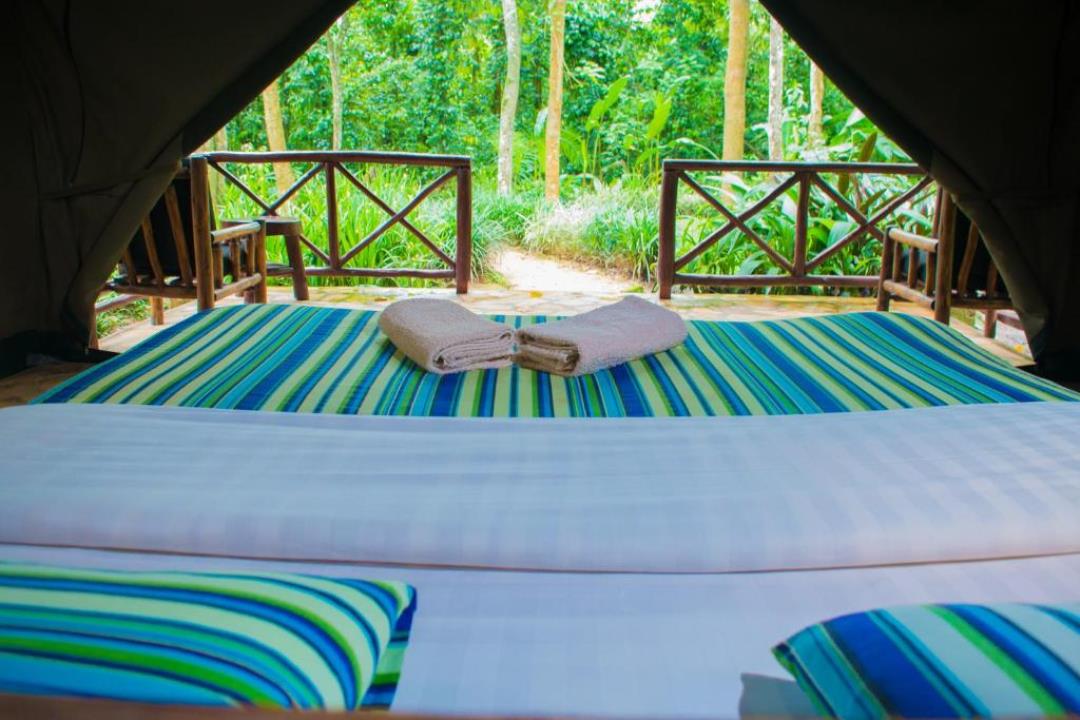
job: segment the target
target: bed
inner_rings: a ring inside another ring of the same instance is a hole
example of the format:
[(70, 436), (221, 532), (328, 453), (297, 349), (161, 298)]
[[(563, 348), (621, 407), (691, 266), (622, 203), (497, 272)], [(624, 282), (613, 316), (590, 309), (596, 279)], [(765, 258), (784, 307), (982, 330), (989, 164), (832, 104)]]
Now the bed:
[[(0, 557), (9, 560), (138, 569), (276, 569), (406, 581), (418, 589), (419, 603), (395, 709), (429, 712), (700, 717), (737, 714), (748, 676), (784, 677), (768, 650), (774, 643), (808, 623), (852, 610), (913, 601), (1063, 601), (1080, 597), (1080, 443), (1080, 405), (1071, 402), (939, 407), (875, 413), (714, 419), (532, 420), (389, 418), (76, 404), (38, 405), (0, 411), (0, 442), (12, 449), (0, 461), (5, 502), (0, 507)], [(186, 473), (148, 472), (148, 457), (160, 468), (186, 462)], [(236, 464), (237, 448), (261, 447)]]
[[(490, 417), (578, 417), (770, 415), (878, 410), (945, 405), (1077, 399), (1075, 394), (1007, 365), (946, 326), (922, 318), (897, 314), (861, 313), (765, 322), (690, 321), (687, 342), (673, 349), (584, 377), (564, 378), (514, 367), (441, 376), (426, 373), (398, 352), (378, 329), (375, 312), (306, 306), (250, 305), (212, 310), (165, 329), (121, 355), (87, 371), (42, 396), (37, 402), (131, 404), (338, 414)], [(543, 316), (495, 316), (496, 320), (519, 326), (549, 320)]]
[[(402, 581), (416, 588), (418, 604), (394, 710), (459, 714), (690, 717), (809, 713), (811, 709), (769, 652), (774, 644), (808, 624), (854, 610), (913, 602), (1063, 602), (1080, 598), (1080, 408), (1074, 394), (1010, 368), (947, 329), (921, 320), (872, 315), (758, 324), (694, 324), (690, 339), (702, 353), (706, 338), (728, 337), (708, 347), (761, 365), (762, 385), (713, 360), (711, 370), (727, 379), (689, 393), (669, 391), (631, 413), (625, 401), (590, 404), (568, 394), (544, 406), (532, 395), (481, 401), (484, 378), (458, 379), (456, 400), (439, 408), (419, 400), (428, 377), (403, 380), (413, 370), (369, 332), (366, 351), (329, 353), (330, 339), (275, 349), (198, 323), (236, 321), (261, 310), (246, 308), (198, 316), (27, 406), (0, 411), (0, 536), (0, 560), (139, 570), (273, 570)], [(641, 386), (660, 384), (652, 367), (685, 367), (690, 348), (622, 369)], [(371, 323), (371, 316), (322, 310), (292, 318), (293, 322)], [(351, 391), (312, 391), (312, 366), (321, 380), (336, 374)], [(920, 369), (914, 372), (874, 358), (890, 348)], [(356, 364), (382, 357), (380, 372), (342, 369), (348, 355)], [(863, 342), (843, 356), (830, 343)], [(185, 354), (175, 350), (184, 335), (198, 347)], [(236, 378), (242, 356), (253, 371)], [(568, 417), (574, 415), (651, 415), (655, 417)], [(391, 388), (414, 387), (409, 400)], [(519, 388), (543, 380), (519, 376)], [(856, 386), (844, 393), (835, 375)]]

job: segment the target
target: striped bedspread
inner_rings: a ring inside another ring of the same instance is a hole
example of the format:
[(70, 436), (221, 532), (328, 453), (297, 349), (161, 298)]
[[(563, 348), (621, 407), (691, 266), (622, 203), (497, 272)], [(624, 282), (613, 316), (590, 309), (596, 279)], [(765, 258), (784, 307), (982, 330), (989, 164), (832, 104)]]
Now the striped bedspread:
[(0, 692), (105, 698), (157, 703), (207, 705), (251, 705), (264, 707), (342, 710), (389, 707), (397, 687), (415, 606), (415, 589), (402, 583), (339, 579), (284, 573), (139, 573), (0, 563)]
[[(1016, 369), (977, 347), (956, 331), (926, 319), (899, 314), (861, 313), (761, 322), (690, 321), (687, 342), (673, 349), (587, 376), (564, 378), (514, 367), (441, 376), (427, 373), (400, 354), (378, 329), (376, 312), (305, 306), (253, 305), (222, 308), (200, 314), (162, 331), (122, 355), (93, 368), (37, 398), (38, 403), (105, 403), (345, 414), (492, 417), (582, 417), (780, 415), (874, 410), (949, 405), (1080, 399), (1078, 395)], [(542, 316), (494, 316), (496, 320), (520, 326), (548, 320)]]

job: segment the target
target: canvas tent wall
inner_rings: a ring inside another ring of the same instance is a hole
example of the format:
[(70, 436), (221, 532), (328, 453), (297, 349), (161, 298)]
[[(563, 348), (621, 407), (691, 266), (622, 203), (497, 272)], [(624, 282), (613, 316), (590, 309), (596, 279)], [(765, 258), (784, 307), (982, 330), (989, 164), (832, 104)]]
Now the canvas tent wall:
[(199, 147), (212, 133), (249, 102), (327, 29), (352, 0), (113, 0), (85, 2), (70, 0), (11, 0), (0, 25), (0, 93), (6, 109), (0, 116), (0, 139), (4, 167), (0, 189), (4, 223), (0, 246), (0, 358), (17, 364), (27, 350), (77, 348), (85, 344), (92, 301), (141, 218), (160, 195), (182, 157)]
[(1080, 379), (1080, 5), (1073, 0), (1045, 0), (1020, 4), (1009, 0), (761, 0), (838, 87), (958, 199), (958, 204), (979, 225), (1023, 318), (1035, 357), (1045, 374), (1064, 379)]

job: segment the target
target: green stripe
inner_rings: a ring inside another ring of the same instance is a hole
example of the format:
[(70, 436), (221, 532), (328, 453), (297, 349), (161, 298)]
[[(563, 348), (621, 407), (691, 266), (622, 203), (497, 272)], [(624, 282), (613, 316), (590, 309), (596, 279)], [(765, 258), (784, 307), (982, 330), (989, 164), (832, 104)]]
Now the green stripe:
[(929, 609), (945, 621), (1000, 669), (1047, 715), (1064, 715), (1064, 709), (1052, 695), (1014, 660), (968, 623), (946, 607), (933, 606)]
[[(118, 674), (115, 687), (92, 688), (94, 693), (125, 700), (124, 689), (143, 699), (147, 693), (174, 692), (185, 683), (239, 703), (271, 706), (349, 709), (359, 707), (378, 676), (381, 697), (390, 697), (409, 633), (408, 623), (400, 623), (414, 601), (415, 592), (400, 583), (359, 583), (288, 574), (135, 573), (0, 563), (0, 649), (9, 659), (0, 665), (0, 690), (18, 690), (29, 661), (57, 666), (49, 685), (64, 690), (64, 662)], [(71, 673), (71, 692), (86, 693), (81, 673)], [(169, 690), (151, 682), (152, 676), (170, 681)], [(143, 673), (123, 681), (119, 673)], [(156, 701), (179, 701), (171, 694)]]
[[(396, 351), (378, 328), (373, 312), (304, 306), (251, 306), (220, 308), (167, 328), (126, 354), (90, 370), (38, 398), (35, 402), (72, 402), (142, 404), (377, 415), (427, 415), (439, 410), (453, 416), (499, 416), (616, 417), (638, 412), (648, 416), (818, 413), (1020, 401), (1077, 401), (1079, 395), (1014, 368), (981, 349), (953, 329), (923, 318), (894, 314), (859, 313), (749, 323), (690, 321), (687, 342), (666, 352), (583, 378), (550, 377), (515, 367), (448, 378), (430, 376)], [(548, 317), (505, 317), (508, 324), (525, 327)], [(488, 384), (495, 395), (483, 395)]]

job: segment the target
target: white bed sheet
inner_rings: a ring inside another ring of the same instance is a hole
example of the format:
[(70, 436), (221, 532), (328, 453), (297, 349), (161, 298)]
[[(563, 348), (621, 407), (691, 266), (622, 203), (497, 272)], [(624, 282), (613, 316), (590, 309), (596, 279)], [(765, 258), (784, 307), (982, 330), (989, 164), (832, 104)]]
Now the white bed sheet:
[(1080, 555), (1013, 560), (810, 571), (692, 575), (555, 573), (372, 567), (343, 564), (291, 563), (0, 545), (1, 559), (113, 568), (207, 570), (268, 569), (408, 581), (418, 589), (418, 609), (394, 710), (446, 713), (674, 718), (737, 717), (745, 674), (787, 677), (770, 653), (771, 645), (809, 624), (838, 614), (888, 605), (924, 602), (1060, 602), (1080, 598)]
[(809, 416), (622, 420), (488, 420), (350, 417), (121, 406), (47, 405), (0, 410), (0, 542), (161, 551), (275, 559), (567, 571), (712, 572), (858, 566), (1044, 555), (1080, 551), (1080, 403), (1030, 403)]
[(745, 673), (784, 677), (769, 647), (805, 625), (845, 612), (910, 602), (1066, 601), (1080, 599), (1080, 403), (943, 408), (809, 417), (576, 421), (367, 418), (131, 407), (43, 406), (0, 411), (0, 559), (140, 569), (271, 569), (404, 580), (418, 587), (419, 610), (395, 709), (446, 713), (685, 717), (735, 716)]

